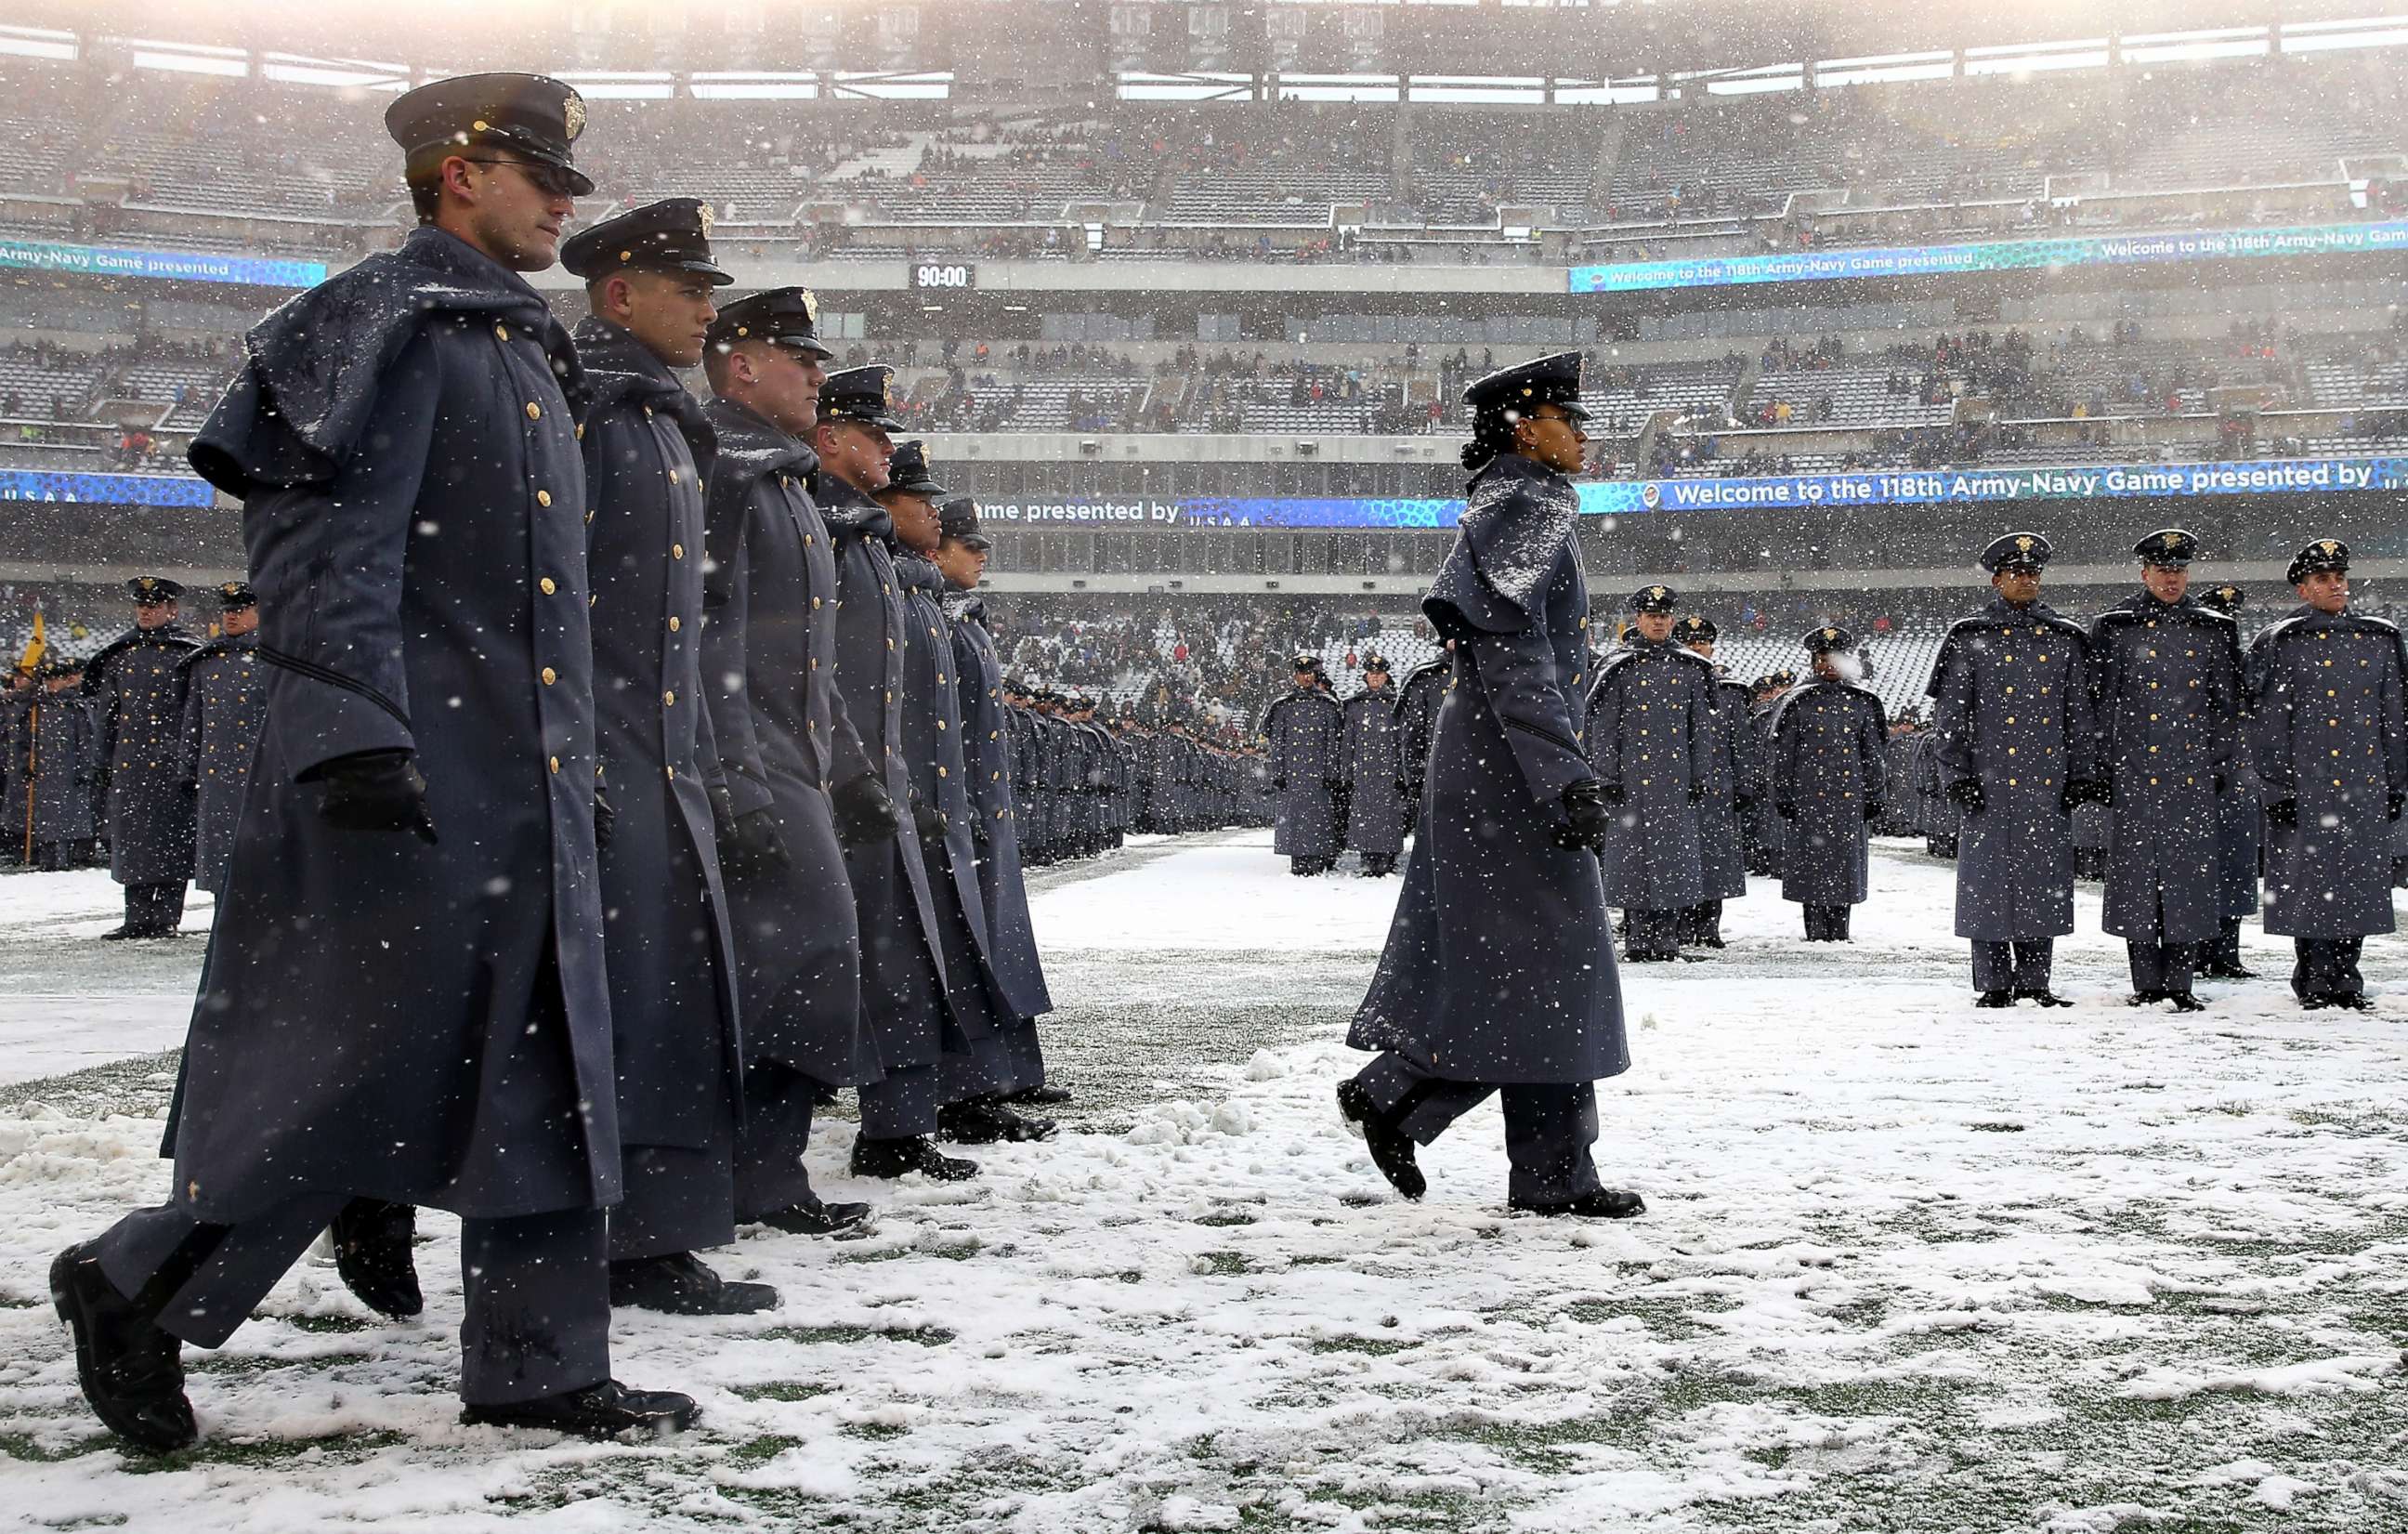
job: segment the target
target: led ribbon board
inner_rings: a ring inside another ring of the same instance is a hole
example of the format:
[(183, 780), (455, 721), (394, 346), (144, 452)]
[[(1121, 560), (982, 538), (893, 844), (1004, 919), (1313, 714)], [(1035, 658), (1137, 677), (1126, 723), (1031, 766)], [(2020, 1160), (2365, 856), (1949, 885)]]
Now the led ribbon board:
[(299, 289), (323, 282), (328, 269), (325, 263), (307, 260), (261, 258), (229, 254), (71, 246), (0, 238), (0, 267), (104, 277), (208, 282), (264, 287)]
[(2091, 265), (2111, 265), (2237, 258), (2393, 252), (2408, 250), (2408, 220), (2375, 222), (2259, 229), (2086, 236), (1918, 247), (1841, 249), (1584, 265), (1570, 268), (1569, 291), (1575, 294), (1648, 291), (1713, 286), (1959, 274)]

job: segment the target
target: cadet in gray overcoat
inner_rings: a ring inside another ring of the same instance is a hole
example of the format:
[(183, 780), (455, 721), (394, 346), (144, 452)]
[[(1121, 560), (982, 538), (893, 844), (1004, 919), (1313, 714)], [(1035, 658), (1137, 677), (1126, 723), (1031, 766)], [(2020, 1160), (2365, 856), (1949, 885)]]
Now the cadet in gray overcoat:
[(1342, 775), (1340, 736), (1343, 722), (1340, 708), (1321, 687), (1321, 664), (1316, 656), (1299, 652), (1294, 662), (1294, 689), (1269, 706), (1259, 732), (1267, 738), (1271, 786), (1277, 795), (1278, 811), (1274, 830), (1274, 853), (1290, 858), (1292, 874), (1310, 877), (1328, 871), (1340, 850), (1336, 800)]
[(590, 390), (580, 436), (587, 473), (587, 552), (595, 668), (597, 753), (607, 812), (597, 825), (625, 1197), (611, 1217), (609, 1257), (613, 1304), (681, 1314), (731, 1316), (773, 1308), (778, 1293), (767, 1284), (726, 1281), (695, 1254), (735, 1239), (736, 1149), (743, 1071), (738, 968), (718, 853), (712, 787), (725, 792), (703, 679), (707, 480), (717, 434), (673, 370), (699, 365), (716, 312), (713, 289), (734, 281), (712, 259), (703, 205), (687, 197), (649, 203), (582, 229), (563, 244), (562, 265), (585, 281), (590, 312), (573, 333)]
[(1349, 786), (1347, 844), (1361, 854), (1363, 877), (1382, 877), (1391, 872), (1403, 844), (1409, 810), (1404, 794), (1396, 700), (1385, 658), (1373, 654), (1364, 661), (1364, 688), (1341, 707), (1340, 759)]
[(1423, 790), (1438, 708), (1451, 681), (1452, 656), (1443, 652), (1408, 674), (1396, 700), (1400, 775), (1404, 782), (1404, 810), (1408, 823), (1415, 816)]
[(1869, 896), (1869, 825), (1882, 813), (1885, 773), (1886, 716), (1878, 695), (1859, 685), (1855, 637), (1842, 627), (1828, 625), (1809, 631), (1802, 641), (1815, 667), (1813, 677), (1785, 694), (1774, 709), (1770, 779), (1777, 813), (1784, 824), (1783, 898), (1802, 904), (1806, 940), (1849, 941), (1850, 909)]
[(1586, 694), (1588, 598), (1574, 533), (1578, 503), (1569, 476), (1583, 466), (1579, 352), (1541, 359), (1487, 376), (1467, 391), (1476, 435), (1463, 457), (1474, 475), (1458, 540), (1422, 606), (1438, 632), (1455, 641), (1455, 681), (1440, 710), (1415, 841), (1387, 941), (1347, 1041), (1379, 1056), (1338, 1090), (1340, 1111), (1362, 1130), (1380, 1170), (1408, 1198), (1425, 1191), (1413, 1151), (1501, 1089), (1513, 1207), (1541, 1213), (1620, 1217), (1644, 1211), (1636, 1194), (1602, 1187), (1589, 1150), (1598, 1130), (1594, 1082), (1628, 1066), (1604, 889), (1595, 856), (1612, 811), (1580, 746)]
[(2231, 620), (2188, 598), (2189, 569), (2199, 540), (2182, 529), (2161, 529), (2136, 544), (2144, 589), (2095, 619), (2091, 630), (2092, 666), (2102, 771), (2109, 781), (2113, 821), (2102, 915), (2103, 929), (2127, 940), (2135, 1007), (2163, 1001), (2182, 1011), (2200, 1009), (2191, 990), (2197, 956), (2219, 934), (2223, 917), (2217, 878), (2217, 800), (2239, 755), (2243, 681), (2236, 627)]
[[(1689, 911), (1682, 941), (1713, 950), (1726, 946), (1719, 928), (1726, 899), (1745, 896), (1748, 853), (1742, 828), (1760, 793), (1760, 766), (1752, 714), (1752, 690), (1727, 677), (1718, 667), (1713, 669), (1713, 777), (1699, 810), (1701, 882), (1704, 898)], [(1676, 622), (1674, 634), (1683, 645), (1712, 664), (1718, 637), (1717, 624), (1694, 613)]]
[[(721, 769), (709, 791), (735, 946), (745, 1060), (744, 1112), (735, 1156), (735, 1218), (802, 1234), (828, 1234), (866, 1219), (867, 1204), (821, 1200), (803, 1162), (820, 1094), (880, 1078), (862, 996), (861, 946), (845, 849), (892, 842), (898, 816), (837, 684), (838, 566), (829, 529), (807, 487), (818, 458), (801, 439), (815, 425), (826, 346), (815, 336), (815, 300), (806, 289), (767, 289), (723, 307), (707, 332), (706, 372), (714, 398), (705, 411), (716, 437), (706, 495), (701, 676)], [(693, 626), (672, 612), (664, 626), (681, 636)]]
[(1971, 941), (1976, 1005), (1997, 1009), (2028, 998), (2044, 1007), (2071, 1006), (2051, 990), (2054, 937), (2073, 931), (2071, 810), (2102, 796), (2090, 706), (2087, 633), (2038, 600), (2042, 573), (2054, 551), (2041, 534), (2017, 531), (1995, 539), (1980, 556), (1997, 595), (1982, 612), (1955, 624), (1944, 640), (1927, 690), (1932, 703), (1932, 753), (1944, 796), (1963, 811), (1956, 863), (1956, 934)]
[(1627, 913), (1626, 962), (1673, 962), (1690, 912), (1704, 900), (1700, 812), (1713, 788), (1716, 731), (1711, 664), (1672, 638), (1677, 593), (1653, 584), (1631, 595), (1634, 628), (1598, 666), (1588, 695), (1584, 747), (1612, 812), (1599, 860), (1607, 901)]
[(195, 810), (194, 882), (213, 894), (223, 891), (243, 798), (265, 722), (265, 681), (257, 649), (258, 614), (255, 595), (248, 582), (234, 581), (216, 588), (221, 609), (221, 635), (184, 658), (183, 780)]
[(2408, 800), (2408, 728), (2403, 728), (2403, 654), (2401, 632), (2392, 623), (2349, 611), (2348, 547), (2327, 538), (2301, 549), (2286, 571), (2303, 605), (2257, 637), (2250, 655), (2255, 754), (2268, 801), (2266, 930), (2293, 938), (2297, 955), (2291, 984), (2303, 1008), (2372, 1009), (2358, 963), (2365, 936), (2396, 930), (2389, 867), (2391, 829)]
[[(2240, 936), (2243, 920), (2258, 911), (2263, 834), (2263, 796), (2250, 751), (2238, 753), (2217, 803), (2217, 879), (2221, 899), (2221, 931), (2212, 949), (2201, 953), (2199, 973), (2214, 979), (2253, 979), (2257, 974), (2242, 962)], [(2200, 607), (2238, 621), (2246, 595), (2239, 585), (2226, 581), (2198, 595)]]
[(111, 877), (124, 888), (124, 924), (103, 936), (110, 940), (173, 938), (180, 924), (194, 861), (194, 811), (183, 771), (182, 664), (199, 643), (178, 621), (182, 586), (172, 581), (146, 575), (126, 582), (135, 603), (136, 627), (90, 659), (83, 682), (99, 733)]
[(355, 1194), (462, 1215), (464, 1421), (602, 1437), (690, 1424), (691, 1398), (626, 1390), (610, 1380), (604, 1211), (621, 1190), (595, 838), (593, 678), (584, 559), (584, 478), (574, 433), (582, 376), (566, 332), (520, 274), (552, 265), (560, 226), (591, 185), (568, 162), (584, 107), (568, 87), (536, 76), (486, 75), (436, 81), (396, 97), (386, 110), (423, 222), (396, 251), (373, 254), (274, 312), (248, 336), (244, 366), (190, 449), (202, 476), (243, 502), (243, 534), (262, 611), (270, 705), (197, 997), (172, 1123), (173, 1198), (60, 1255), (51, 1275), (52, 1298), (76, 1331), (79, 1378), (97, 1415), (145, 1449), (179, 1449), (195, 1436), (177, 1341), (219, 1345)]
[(100, 763), (98, 735), (90, 702), (79, 694), (82, 662), (52, 656), (42, 661), (40, 701), (23, 713), (22, 726), (30, 767), (31, 828), (36, 867), (47, 872), (82, 867), (99, 827), (91, 785)]

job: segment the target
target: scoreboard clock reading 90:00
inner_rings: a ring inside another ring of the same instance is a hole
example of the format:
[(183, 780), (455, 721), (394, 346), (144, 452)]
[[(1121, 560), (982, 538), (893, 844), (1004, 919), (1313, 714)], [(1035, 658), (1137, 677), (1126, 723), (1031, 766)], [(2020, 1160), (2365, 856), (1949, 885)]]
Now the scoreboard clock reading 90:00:
[(912, 264), (910, 286), (915, 290), (969, 290), (975, 286), (975, 266), (965, 263), (933, 263), (922, 262)]

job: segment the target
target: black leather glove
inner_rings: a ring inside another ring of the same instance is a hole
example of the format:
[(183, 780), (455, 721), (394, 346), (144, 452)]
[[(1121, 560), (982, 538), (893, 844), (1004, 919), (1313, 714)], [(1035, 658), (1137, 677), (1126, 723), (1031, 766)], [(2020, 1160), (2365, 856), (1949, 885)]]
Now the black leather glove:
[(2403, 812), (2403, 808), (2408, 808), (2408, 796), (2397, 790), (2386, 793), (2386, 819), (2393, 821), (2399, 820)]
[(1794, 801), (1775, 801), (1775, 811), (1782, 820), (1795, 820), (1797, 813), (1797, 806)]
[(1286, 786), (1286, 781), (1284, 777), (1273, 777), (1270, 781), (1270, 787), (1275, 791), (1283, 791)]
[(832, 810), (839, 840), (847, 846), (859, 847), (896, 834), (901, 825), (900, 814), (877, 776), (866, 773), (836, 786), (831, 792)]
[(1946, 790), (1946, 796), (1969, 812), (1980, 812), (1985, 808), (1985, 790), (1979, 779), (1968, 778), (1950, 784)]
[(615, 810), (602, 791), (597, 787), (593, 800), (596, 851), (609, 847), (615, 830)]
[(724, 867), (731, 876), (744, 878), (765, 875), (786, 866), (790, 860), (775, 809), (765, 807), (736, 817), (721, 848)]
[(731, 790), (723, 785), (707, 788), (707, 795), (711, 813), (714, 840), (724, 851), (736, 841), (738, 816)]
[(1863, 817), (1866, 823), (1876, 822), (1885, 810), (1883, 801), (1876, 799), (1868, 799), (1863, 806)]
[(2267, 806), (2265, 813), (2269, 824), (2286, 829), (2297, 828), (2299, 821), (2298, 803), (2295, 797), (2286, 797), (2274, 801)]
[(946, 829), (944, 816), (926, 801), (915, 796), (910, 802), (910, 809), (916, 834), (924, 841), (942, 840)]
[(2227, 791), (2230, 781), (2227, 774), (2220, 772), (2211, 773), (2212, 788), (2213, 792), (2219, 796)]
[(1568, 850), (1603, 851), (1613, 817), (1607, 801), (1605, 785), (1599, 780), (1586, 779), (1569, 785), (1562, 791), (1561, 803), (1569, 822), (1553, 829), (1555, 844)]
[(318, 807), (321, 817), (333, 826), (343, 830), (411, 832), (431, 845), (438, 839), (425, 802), (426, 784), (408, 751), (384, 749), (337, 758), (322, 766), (313, 775), (322, 788)]
[(1627, 801), (1627, 788), (1620, 781), (1609, 782), (1598, 781), (1598, 794), (1603, 804), (1620, 806)]
[(1708, 786), (1702, 783), (1692, 783), (1687, 791), (1687, 800), (1693, 806), (1701, 806), (1708, 798)]
[(1746, 814), (1752, 810), (1756, 801), (1753, 796), (1742, 795), (1734, 797), (1734, 810), (1740, 814)]

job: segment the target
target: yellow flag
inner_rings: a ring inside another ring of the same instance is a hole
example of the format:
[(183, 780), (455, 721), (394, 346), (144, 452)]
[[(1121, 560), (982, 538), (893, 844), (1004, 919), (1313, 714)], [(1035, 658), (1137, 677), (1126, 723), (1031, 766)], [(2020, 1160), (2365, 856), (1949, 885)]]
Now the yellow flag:
[(19, 663), (21, 670), (31, 672), (40, 664), (47, 651), (46, 629), (43, 614), (37, 609), (35, 615), (32, 633)]

